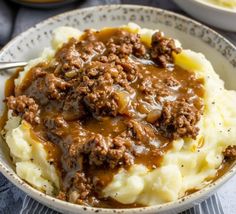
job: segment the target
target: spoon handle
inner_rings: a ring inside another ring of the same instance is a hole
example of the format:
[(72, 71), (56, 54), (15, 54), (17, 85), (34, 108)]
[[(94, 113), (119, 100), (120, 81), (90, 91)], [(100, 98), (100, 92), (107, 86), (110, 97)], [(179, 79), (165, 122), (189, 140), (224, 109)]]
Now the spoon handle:
[(22, 67), (27, 65), (27, 62), (0, 62), (0, 70), (4, 70), (13, 68)]

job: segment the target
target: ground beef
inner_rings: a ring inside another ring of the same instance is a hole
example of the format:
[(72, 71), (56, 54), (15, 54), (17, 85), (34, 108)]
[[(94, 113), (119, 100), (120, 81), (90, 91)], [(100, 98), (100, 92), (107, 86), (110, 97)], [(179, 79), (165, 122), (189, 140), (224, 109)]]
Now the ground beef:
[(149, 99), (151, 95), (151, 97), (152, 97), (156, 95), (157, 97), (162, 96), (160, 97), (170, 96), (171, 94), (170, 90), (168, 89), (167, 84), (164, 84), (163, 81), (154, 82), (152, 78), (153, 77), (147, 76), (149, 77), (144, 78), (141, 82), (139, 86), (139, 90), (146, 95), (149, 95), (144, 97), (146, 98), (144, 99)]
[(152, 78), (150, 77), (146, 77), (148, 78), (143, 79), (140, 84), (139, 86), (139, 90), (143, 93), (147, 95), (151, 95), (151, 94), (155, 93), (153, 89), (153, 85)]
[(93, 183), (91, 179), (84, 174), (86, 173), (81, 172), (77, 172), (73, 178), (72, 181), (72, 186), (66, 190), (62, 192), (63, 191), (60, 191), (57, 197), (58, 199), (63, 200), (67, 200), (70, 202), (82, 205), (88, 205), (88, 204), (92, 205), (96, 205), (96, 200), (94, 196), (92, 195), (93, 191)]
[(129, 145), (125, 142), (128, 141), (120, 137), (117, 137), (113, 139), (109, 138), (104, 138), (102, 135), (98, 134), (94, 136), (93, 136), (91, 140), (88, 141), (88, 143), (84, 144), (83, 151), (85, 154), (89, 155), (89, 164), (91, 165), (95, 165), (99, 166), (104, 165), (108, 165), (110, 169), (111, 168), (114, 168), (121, 165), (125, 165), (129, 166), (129, 165), (133, 164), (133, 156), (129, 154), (129, 149), (128, 151)]
[(185, 137), (196, 139), (199, 129), (196, 125), (199, 120), (200, 120), (201, 112), (194, 106), (190, 104), (186, 101), (184, 100), (180, 100), (182, 101), (169, 102), (165, 102), (163, 108), (161, 116), (156, 125), (166, 136), (175, 139)]
[[(151, 137), (150, 135), (146, 135), (146, 128), (148, 127), (143, 124), (134, 120), (130, 120), (128, 123), (128, 128), (130, 129), (131, 133), (131, 135), (130, 136), (138, 140), (143, 143), (147, 141), (147, 138)], [(156, 135), (151, 134), (152, 136), (152, 137)]]
[[(70, 88), (72, 85), (61, 78), (56, 76), (55, 74), (50, 72), (46, 72), (41, 69), (37, 67), (35, 68), (37, 69), (32, 70), (31, 75), (33, 79), (32, 83), (31, 81), (29, 87), (25, 89), (26, 86), (22, 85), (20, 90), (24, 90), (24, 94), (30, 94), (30, 98), (31, 97), (40, 105), (45, 105), (49, 102), (53, 100), (61, 101), (61, 100), (65, 98), (66, 93), (70, 90)], [(51, 69), (54, 69), (54, 65), (53, 68)]]
[(24, 95), (22, 95), (17, 97), (11, 96), (7, 98), (6, 97), (6, 102), (9, 109), (13, 110), (13, 115), (16, 116), (21, 116), (23, 119), (32, 124), (36, 123), (37, 125), (40, 121), (39, 114), (39, 107), (36, 103), (33, 98), (28, 97)]
[(95, 53), (101, 53), (104, 49), (105, 48), (103, 43), (98, 41), (94, 41), (93, 37), (94, 37), (91, 31), (87, 31), (87, 35), (85, 38), (85, 40), (79, 41), (73, 38), (71, 39), (69, 43), (65, 45), (57, 52), (56, 57), (58, 61), (58, 62), (62, 64), (62, 74), (66, 72), (74, 70), (78, 71), (83, 65), (86, 61), (90, 59)]
[(165, 84), (169, 87), (175, 87), (180, 85), (179, 81), (177, 80), (173, 77), (170, 77), (165, 80)]
[(236, 157), (236, 146), (228, 146), (225, 150), (223, 154), (224, 154), (225, 158), (231, 159), (235, 159)]
[(48, 73), (41, 67), (43, 64), (43, 63), (36, 66), (32, 75), (32, 78), (35, 80), (40, 77), (43, 77)]
[(112, 53), (117, 55), (120, 57), (128, 56), (131, 54), (135, 55), (133, 56), (141, 57), (145, 55), (146, 53), (146, 49), (144, 45), (142, 43), (138, 34), (133, 34), (123, 30), (121, 30), (117, 32), (117, 33), (113, 38), (109, 39), (108, 43), (106, 44), (108, 48), (107, 48), (109, 53)]
[(86, 104), (89, 108), (91, 112), (92, 112), (96, 115), (106, 115), (110, 114), (111, 115), (116, 116), (118, 112), (118, 105), (114, 98), (112, 85), (111, 87), (107, 87), (107, 86), (103, 88), (102, 88), (99, 90), (94, 90), (93, 93), (90, 93), (84, 97), (84, 100)]
[(64, 46), (63, 47), (59, 52), (58, 52), (56, 56), (60, 64), (61, 62), (62, 66), (62, 70), (65, 71), (71, 70), (73, 69), (77, 69), (81, 68), (81, 67), (83, 63), (82, 58), (81, 60), (79, 52), (76, 49), (77, 40), (75, 39), (71, 39), (69, 44)]
[(61, 136), (66, 132), (69, 127), (67, 122), (65, 121), (63, 117), (58, 115), (59, 116), (53, 117), (46, 117), (43, 122), (44, 122), (44, 125), (46, 129), (51, 130), (51, 132), (59, 136)]
[(151, 52), (151, 56), (154, 61), (159, 65), (164, 67), (168, 67), (169, 64), (173, 64), (173, 59), (172, 52), (178, 53), (182, 50), (180, 48), (176, 48), (174, 40), (170, 38), (164, 37), (162, 33), (160, 32), (155, 32), (152, 37), (152, 41), (151, 45), (152, 47)]
[(67, 197), (66, 198), (66, 193), (61, 191), (60, 191), (57, 196), (56, 198), (60, 200), (66, 201)]
[(87, 178), (85, 174), (80, 172), (77, 172), (73, 180), (73, 184), (74, 188), (76, 188), (78, 194), (77, 196), (77, 200), (81, 200), (82, 201), (78, 204), (82, 204), (84, 199), (85, 200), (88, 197), (91, 191), (92, 187), (90, 178)]
[(116, 93), (119, 89), (119, 87), (124, 87), (127, 91), (132, 92), (132, 88), (130, 87), (130, 83), (134, 80), (137, 72), (136, 66), (131, 63), (124, 60), (120, 60), (116, 63), (105, 63), (97, 61), (94, 61), (85, 66), (84, 69), (83, 75), (77, 78), (79, 79), (77, 88), (73, 91), (71, 95), (66, 98), (64, 109), (66, 111), (75, 109), (76, 112), (80, 112), (80, 116), (84, 115), (83, 110), (85, 107), (87, 108), (96, 115), (109, 115), (116, 116), (119, 111), (119, 106), (117, 100)]
[(117, 114), (117, 110), (118, 106), (114, 99), (113, 94), (114, 90), (115, 90), (113, 86), (114, 82), (114, 73), (118, 73), (118, 69), (107, 64), (105, 64), (98, 62), (94, 62), (91, 66), (86, 69), (87, 76), (84, 76), (82, 81), (81, 82), (80, 87), (87, 87), (87, 93), (88, 94), (84, 95), (83, 100), (85, 104), (91, 111), (92, 112), (97, 115), (103, 115), (110, 114), (115, 116)]
[(68, 89), (71, 85), (63, 80), (57, 77), (53, 74), (49, 73), (50, 74), (46, 74), (45, 79), (45, 86), (47, 89), (47, 93), (49, 98), (55, 99), (59, 100), (64, 93), (66, 89)]

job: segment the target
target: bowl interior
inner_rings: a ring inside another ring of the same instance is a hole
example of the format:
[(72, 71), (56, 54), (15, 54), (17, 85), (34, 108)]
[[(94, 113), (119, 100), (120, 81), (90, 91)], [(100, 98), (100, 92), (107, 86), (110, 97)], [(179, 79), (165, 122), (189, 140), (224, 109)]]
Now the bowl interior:
[(199, 0), (193, 0), (191, 1), (195, 1), (199, 3), (199, 4), (203, 4), (204, 5), (215, 9), (220, 10), (231, 13), (235, 13), (236, 15), (236, 10), (231, 8), (224, 7), (210, 2)]
[[(236, 74), (235, 70), (236, 64), (236, 49), (227, 41), (216, 33), (198, 23), (173, 13), (149, 7), (137, 6), (124, 6), (115, 5), (109, 6), (94, 7), (81, 10), (77, 10), (60, 15), (47, 20), (23, 33), (10, 42), (0, 53), (0, 61), (15, 61), (28, 60), (37, 57), (45, 47), (50, 45), (51, 34), (53, 29), (60, 26), (71, 26), (83, 30), (89, 28), (94, 28), (98, 29), (104, 27), (120, 26), (129, 22), (134, 22), (138, 24), (142, 27), (154, 29), (159, 29), (167, 35), (180, 40), (180, 41), (185, 49), (191, 49), (195, 51), (204, 53), (207, 58), (211, 61), (216, 71), (225, 82), (227, 89), (236, 89)], [(5, 170), (4, 174), (8, 173), (16, 177), (13, 166), (10, 159), (9, 151), (4, 143), (0, 143), (0, 164)], [(4, 106), (3, 102), (4, 96), (4, 84), (11, 74), (11, 72), (0, 73), (0, 110), (2, 113)]]

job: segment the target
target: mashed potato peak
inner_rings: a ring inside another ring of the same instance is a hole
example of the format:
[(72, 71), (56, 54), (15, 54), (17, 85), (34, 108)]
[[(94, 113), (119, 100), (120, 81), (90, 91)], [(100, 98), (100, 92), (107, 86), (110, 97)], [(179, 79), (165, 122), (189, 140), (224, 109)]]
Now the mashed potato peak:
[(213, 4), (227, 8), (234, 9), (236, 9), (236, 1), (234, 0), (200, 0), (203, 1), (208, 2)]
[[(187, 70), (191, 71), (204, 78), (205, 92), (204, 102), (205, 106), (204, 114), (198, 125), (200, 131), (196, 140), (187, 138), (174, 141), (173, 146), (164, 157), (161, 166), (153, 170), (149, 170), (146, 166), (139, 164), (135, 164), (127, 170), (122, 168), (114, 177), (112, 181), (103, 189), (104, 196), (111, 197), (124, 204), (137, 203), (145, 205), (154, 205), (163, 203), (173, 201), (184, 195), (186, 191), (194, 189), (199, 189), (203, 187), (208, 183), (207, 180), (214, 177), (224, 158), (222, 152), (230, 145), (236, 145), (236, 110), (235, 106), (236, 100), (236, 91), (225, 91), (223, 82), (215, 72), (210, 63), (201, 53), (196, 53), (190, 50), (184, 50), (179, 54), (174, 56), (175, 64)], [(55, 189), (59, 188), (59, 178), (57, 174), (55, 166), (51, 165), (47, 162), (47, 153), (42, 144), (30, 137), (30, 125), (23, 121), (18, 117), (12, 117), (10, 111), (8, 121), (5, 127), (6, 137), (6, 141), (10, 149), (11, 154), (16, 164), (16, 171), (19, 176), (35, 187), (52, 195)], [(80, 38), (81, 32), (73, 28), (62, 27), (55, 30), (52, 41), (52, 47), (45, 49), (41, 57), (31, 61), (15, 82), (16, 86), (21, 83), (30, 68), (40, 62), (48, 62), (52, 61), (56, 50), (71, 37)], [(131, 23), (122, 27), (135, 33), (139, 33), (142, 39), (145, 43), (150, 44), (152, 35), (155, 31), (148, 29), (142, 29), (138, 25)], [(176, 41), (177, 46), (181, 46), (180, 42)]]

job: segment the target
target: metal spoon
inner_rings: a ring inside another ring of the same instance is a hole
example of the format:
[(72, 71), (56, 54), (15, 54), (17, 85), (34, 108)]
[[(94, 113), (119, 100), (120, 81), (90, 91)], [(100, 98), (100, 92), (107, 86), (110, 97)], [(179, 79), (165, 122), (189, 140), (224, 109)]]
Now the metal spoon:
[(3, 70), (14, 68), (21, 67), (23, 67), (27, 65), (27, 62), (0, 62), (0, 71)]

